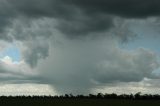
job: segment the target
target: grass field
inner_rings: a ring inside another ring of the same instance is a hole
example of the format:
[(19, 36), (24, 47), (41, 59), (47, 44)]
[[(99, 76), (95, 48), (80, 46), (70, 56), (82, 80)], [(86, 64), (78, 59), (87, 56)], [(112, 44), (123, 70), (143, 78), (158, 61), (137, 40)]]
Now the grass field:
[(0, 105), (11, 106), (19, 106), (17, 105), (22, 106), (160, 106), (160, 101), (158, 100), (114, 100), (98, 99), (47, 99), (49, 100), (43, 99), (39, 99), (35, 100), (29, 99), (13, 99), (11, 100), (2, 100), (0, 101)]

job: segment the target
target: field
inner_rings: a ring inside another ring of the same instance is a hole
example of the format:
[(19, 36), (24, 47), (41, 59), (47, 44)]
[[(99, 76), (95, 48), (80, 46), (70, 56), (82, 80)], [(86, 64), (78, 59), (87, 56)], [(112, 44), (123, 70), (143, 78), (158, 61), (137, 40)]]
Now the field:
[(22, 106), (160, 106), (160, 101), (158, 100), (115, 100), (99, 99), (27, 99), (25, 98), (21, 99), (17, 99), (13, 98), (15, 99), (8, 99), (0, 100), (0, 106), (4, 105), (5, 106), (19, 106), (17, 105)]

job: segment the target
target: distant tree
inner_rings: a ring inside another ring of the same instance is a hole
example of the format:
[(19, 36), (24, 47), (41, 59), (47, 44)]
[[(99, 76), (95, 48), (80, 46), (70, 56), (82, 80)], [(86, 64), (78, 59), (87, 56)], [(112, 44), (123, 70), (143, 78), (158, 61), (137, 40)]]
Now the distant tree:
[(141, 94), (141, 92), (137, 92), (135, 95), (135, 98), (138, 99), (140, 98)]
[(98, 93), (97, 96), (97, 98), (103, 98), (105, 96), (101, 93)]
[(67, 94), (66, 93), (64, 97), (66, 98), (69, 98), (69, 95)]

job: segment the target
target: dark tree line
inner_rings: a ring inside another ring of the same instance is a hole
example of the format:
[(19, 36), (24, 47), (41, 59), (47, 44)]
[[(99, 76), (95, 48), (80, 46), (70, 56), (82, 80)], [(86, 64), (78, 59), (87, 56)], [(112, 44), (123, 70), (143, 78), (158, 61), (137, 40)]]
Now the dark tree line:
[(158, 94), (153, 95), (151, 94), (143, 94), (143, 95), (139, 92), (135, 94), (124, 94), (118, 95), (114, 93), (110, 94), (105, 94), (99, 93), (96, 95), (92, 94), (86, 95), (88, 96), (82, 95), (77, 95), (75, 96), (71, 94), (67, 94), (59, 96), (0, 96), (0, 100), (7, 99), (84, 99), (82, 98), (87, 99), (129, 99), (133, 100), (131, 99), (135, 100), (144, 99), (144, 100), (149, 99), (155, 99), (160, 100), (160, 95)]

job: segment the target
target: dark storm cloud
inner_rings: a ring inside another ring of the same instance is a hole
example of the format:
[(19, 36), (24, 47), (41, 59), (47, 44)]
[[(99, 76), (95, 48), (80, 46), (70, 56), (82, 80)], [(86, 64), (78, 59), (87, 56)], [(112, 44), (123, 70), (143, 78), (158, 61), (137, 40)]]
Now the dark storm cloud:
[(107, 29), (108, 29), (113, 26), (112, 20), (111, 17), (105, 16), (106, 15), (94, 16), (88, 16), (82, 17), (83, 15), (80, 17), (82, 18), (72, 20), (70, 21), (63, 20), (59, 21), (59, 25), (57, 26), (58, 30), (59, 28), (61, 32), (68, 35), (69, 37), (74, 38), (76, 36), (86, 36), (86, 34), (97, 32), (103, 32)]
[[(100, 36), (100, 34), (93, 34), (94, 33), (99, 33), (107, 31), (112, 28), (116, 29), (112, 31), (116, 34), (101, 34), (107, 36), (117, 36), (124, 41), (126, 41), (135, 35), (130, 34), (127, 26), (123, 32), (123, 22), (115, 22), (115, 17), (119, 16), (125, 18), (145, 18), (151, 16), (158, 16), (160, 11), (159, 6), (160, 4), (158, 0), (152, 0), (152, 2), (148, 0), (147, 1), (141, 0), (84, 0), (86, 1), (78, 0), (47, 0), (43, 1), (35, 0), (1, 0), (0, 9), (0, 29), (1, 33), (0, 38), (9, 40), (13, 39), (21, 41), (27, 45), (27, 48), (30, 48), (30, 50), (27, 49), (24, 53), (25, 61), (33, 67), (37, 64), (39, 58), (44, 58), (48, 56), (48, 44), (39, 44), (37, 41), (37, 46), (35, 46), (34, 42), (41, 37), (44, 43), (43, 39), (47, 39), (51, 36), (54, 36), (52, 32), (50, 35), (48, 30), (50, 25), (48, 24), (54, 24), (53, 22), (45, 24), (47, 28), (43, 27), (39, 27), (40, 32), (36, 30), (37, 26), (34, 26), (34, 22), (40, 19), (45, 20), (44, 18), (52, 19), (56, 20), (57, 24), (53, 27), (53, 31), (56, 28), (68, 38), (72, 38), (85, 37), (89, 35), (96, 36)], [(9, 32), (7, 29), (9, 27), (14, 31), (10, 34), (4, 35)], [(120, 25), (116, 26), (115, 23), (120, 23)], [(16, 23), (15, 20), (19, 20), (19, 23)], [(36, 22), (41, 24), (41, 22)], [(38, 26), (42, 26), (40, 25), (38, 24)], [(121, 21), (123, 20), (118, 20)], [(25, 43), (28, 42), (30, 43)]]
[(3, 32), (7, 26), (10, 26), (12, 22), (12, 20), (15, 16), (16, 14), (14, 10), (10, 4), (6, 1), (5, 0), (1, 0), (0, 3), (0, 38), (7, 40), (8, 40), (12, 39), (8, 36), (3, 35)]
[(114, 0), (82, 0), (47, 0), (43, 1), (35, 0), (19, 0), (17, 3), (17, 0), (8, 0), (11, 4), (15, 6), (15, 8), (22, 13), (31, 17), (45, 16), (52, 17), (70, 18), (74, 18), (74, 16), (76, 13), (78, 8), (84, 12), (90, 15), (93, 14), (99, 15), (102, 14), (112, 14), (118, 16), (134, 18), (141, 18), (151, 16), (156, 16), (160, 14), (160, 1), (158, 0)]
[[(159, 16), (160, 12), (160, 1), (158, 0), (105, 0), (73, 0), (47, 0), (43, 1), (35, 0), (18, 0), (20, 1), (14, 0), (3, 0), (1, 1), (0, 10), (0, 23), (1, 21), (0, 27), (0, 31), (2, 31), (4, 27), (8, 25), (11, 19), (15, 18), (17, 16), (22, 16), (26, 17), (30, 19), (36, 19), (46, 17), (57, 19), (58, 24), (56, 28), (57, 28), (63, 33), (67, 36), (72, 37), (80, 36), (85, 36), (90, 33), (97, 32), (102, 32), (107, 30), (114, 26), (113, 20), (115, 15), (116, 16), (117, 16), (125, 18), (146, 18), (152, 16)], [(121, 35), (116, 35), (119, 36)]]
[[(112, 31), (116, 34), (101, 34), (107, 36), (117, 36), (124, 41), (128, 41), (127, 40), (134, 35), (128, 33), (127, 26), (125, 33), (120, 34), (122, 25), (115, 26), (115, 22), (114, 17), (133, 18), (143, 18), (151, 16), (158, 16), (160, 11), (159, 7), (160, 4), (158, 0), (147, 1), (141, 0), (84, 0), (86, 1), (78, 0), (47, 0), (43, 1), (35, 0), (0, 0), (0, 33), (1, 31), (0, 38), (2, 39), (9, 40), (13, 39), (21, 41), (24, 43), (29, 41), (30, 44), (26, 43), (27, 47), (34, 47), (34, 48), (30, 50), (34, 52), (24, 52), (26, 62), (30, 64), (32, 67), (36, 65), (38, 58), (43, 58), (47, 57), (48, 49), (49, 48), (47, 44), (45, 44), (46, 46), (41, 45), (36, 47), (33, 45), (35, 44), (30, 41), (34, 41), (40, 37), (43, 39), (47, 39), (54, 34), (49, 34), (48, 28), (49, 24), (55, 24), (52, 22), (45, 26), (47, 27), (39, 28), (41, 30), (47, 30), (45, 31), (36, 31), (36, 26), (34, 26), (34, 21), (45, 18), (57, 20), (56, 21), (57, 24), (53, 27), (53, 31), (56, 28), (68, 38), (72, 38), (85, 37), (89, 35), (96, 36), (100, 36), (100, 34), (93, 34), (94, 33), (99, 33), (108, 31), (110, 29), (115, 28), (116, 30)], [(12, 31), (11, 34), (5, 34), (9, 32), (6, 28), (11, 28)], [(21, 21), (17, 24), (14, 20), (18, 20)]]
[(158, 0), (126, 0), (84, 0), (86, 1), (78, 0), (69, 0), (65, 2), (70, 3), (79, 7), (85, 11), (90, 14), (100, 14), (98, 13), (106, 14), (110, 14), (123, 17), (130, 18), (143, 18), (151, 16), (156, 16), (160, 15), (160, 1)]
[(31, 0), (23, 0), (19, 2), (17, 2), (14, 0), (10, 1), (10, 0), (8, 1), (14, 6), (18, 13), (25, 16), (25, 17), (37, 19), (36, 18), (48, 17), (51, 18), (56, 18), (59, 23), (56, 28), (57, 28), (63, 33), (67, 36), (74, 37), (79, 35), (83, 35), (84, 36), (89, 33), (92, 32), (100, 32), (105, 30), (111, 27), (113, 23), (112, 22), (112, 18), (111, 16), (107, 16), (107, 14), (87, 14), (86, 15), (85, 10), (81, 9), (76, 5), (71, 4), (64, 2), (66, 1), (50, 0), (43, 1)]

